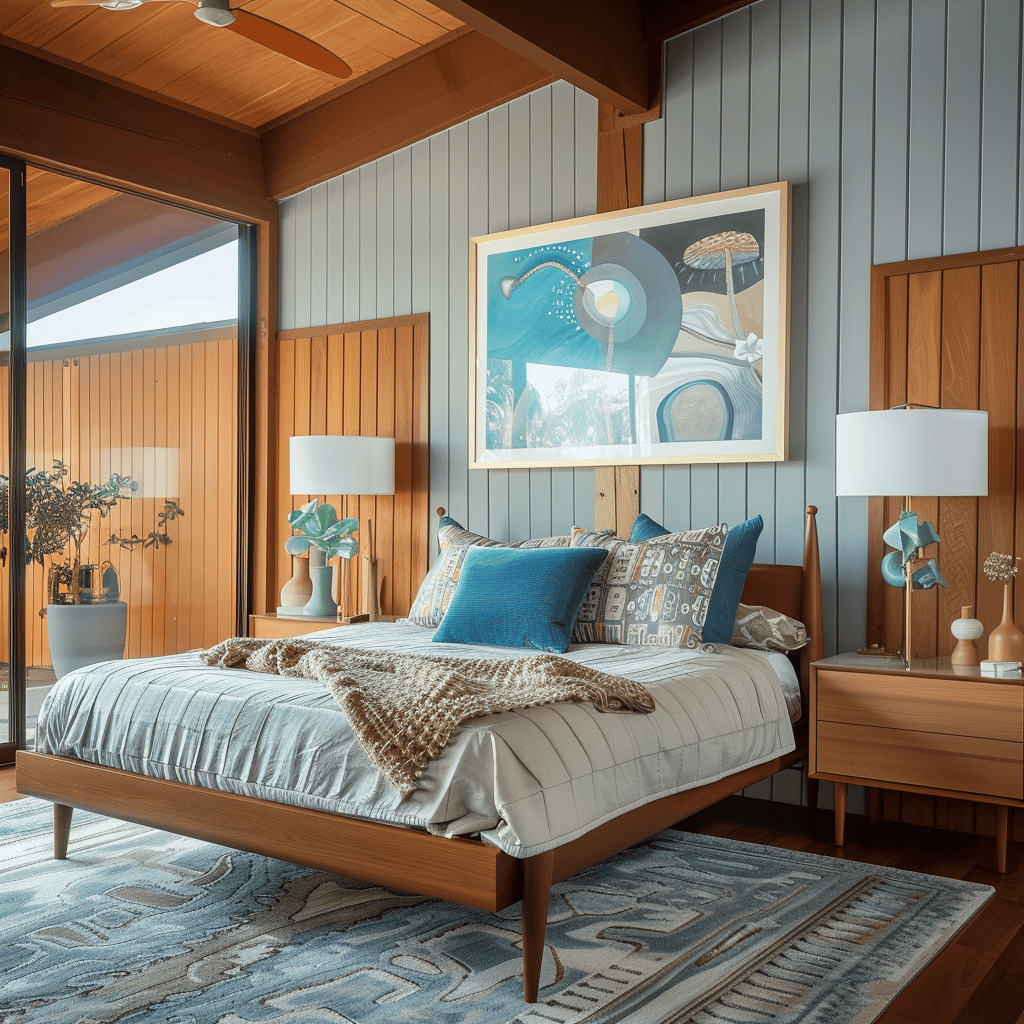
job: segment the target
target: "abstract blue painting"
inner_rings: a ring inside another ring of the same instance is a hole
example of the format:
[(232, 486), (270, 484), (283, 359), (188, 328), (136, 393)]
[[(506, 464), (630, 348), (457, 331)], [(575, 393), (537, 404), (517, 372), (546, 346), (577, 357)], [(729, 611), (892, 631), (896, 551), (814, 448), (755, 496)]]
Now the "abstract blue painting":
[(473, 260), (472, 460), (475, 467), (782, 460), (786, 455), (789, 241), (789, 184), (784, 182), (474, 238), (470, 241)]

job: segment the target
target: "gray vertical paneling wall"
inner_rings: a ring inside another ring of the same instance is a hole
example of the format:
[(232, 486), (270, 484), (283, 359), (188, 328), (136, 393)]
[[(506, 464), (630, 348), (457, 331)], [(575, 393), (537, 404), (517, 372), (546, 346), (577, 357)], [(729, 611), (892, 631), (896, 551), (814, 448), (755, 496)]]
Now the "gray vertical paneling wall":
[[(761, 514), (766, 521), (757, 556), (764, 561), (800, 561), (805, 504), (818, 505), (828, 650), (859, 648), (865, 639), (867, 501), (835, 498), (834, 417), (868, 407), (869, 267), (877, 263), (1024, 243), (1021, 191), (1021, 3), (996, 0), (762, 0), (667, 43), (663, 118), (645, 126), (644, 201), (654, 202), (785, 179), (793, 183), (790, 415), (790, 460), (784, 464), (643, 467), (642, 510), (674, 529)], [(431, 505), (443, 505), (470, 528), (498, 538), (546, 534), (593, 522), (594, 473), (584, 469), (468, 471), (468, 237), (590, 213), (596, 208), (596, 101), (560, 82), (284, 201), (281, 212), (281, 328), (293, 328), (426, 311), (431, 315)]]
[(594, 470), (557, 469), (468, 471), (468, 239), (472, 236), (595, 213), (596, 207), (597, 101), (561, 81), (290, 198), (281, 204), (281, 257), (280, 328), (285, 329), (379, 318), (413, 312), (431, 313), (431, 507), (443, 506), (468, 527), (495, 537), (515, 539), (568, 532), (574, 524), (594, 525)]

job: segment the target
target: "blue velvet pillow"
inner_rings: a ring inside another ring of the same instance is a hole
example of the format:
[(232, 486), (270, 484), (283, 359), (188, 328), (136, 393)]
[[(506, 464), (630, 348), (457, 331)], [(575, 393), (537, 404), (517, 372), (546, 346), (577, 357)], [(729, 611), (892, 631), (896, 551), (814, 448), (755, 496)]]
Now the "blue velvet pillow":
[(536, 548), (524, 549), (473, 547), (467, 550), (455, 592), (432, 641), (439, 642), (515, 647), (532, 647), (552, 653), (563, 653), (568, 649), (573, 626), (592, 579), (609, 553), (603, 549)]
[[(710, 600), (702, 637), (704, 641), (726, 644), (731, 643), (737, 611), (746, 577), (755, 557), (757, 542), (763, 528), (763, 518), (759, 515), (729, 529), (717, 577)], [(634, 542), (645, 541), (670, 532), (643, 513), (634, 521), (629, 540)]]
[(629, 542), (643, 542), (658, 537), (666, 535), (670, 532), (645, 514), (641, 513), (635, 520), (629, 536)]

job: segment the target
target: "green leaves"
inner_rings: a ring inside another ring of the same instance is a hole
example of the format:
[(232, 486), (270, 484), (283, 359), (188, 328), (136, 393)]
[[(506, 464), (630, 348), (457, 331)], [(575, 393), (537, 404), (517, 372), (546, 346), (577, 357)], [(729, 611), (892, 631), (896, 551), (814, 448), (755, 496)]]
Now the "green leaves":
[[(140, 484), (131, 477), (114, 473), (102, 484), (66, 480), (71, 471), (61, 460), (55, 460), (50, 470), (28, 469), (25, 477), (27, 539), (25, 561), (43, 564), (46, 556), (65, 555), (68, 574), (72, 562), (77, 562), (78, 552), (93, 522), (93, 513), (105, 519), (116, 505), (135, 496)], [(157, 528), (144, 536), (109, 534), (108, 543), (129, 550), (139, 547), (158, 549), (173, 542), (167, 531), (167, 524), (186, 514), (177, 503), (168, 499), (157, 516)], [(10, 482), (6, 476), (0, 476), (0, 532), (7, 532)]]
[(359, 521), (355, 518), (338, 519), (336, 510), (329, 504), (320, 505), (318, 498), (287, 514), (287, 523), (301, 535), (286, 540), (285, 548), (288, 553), (294, 555), (306, 553), (310, 546), (315, 546), (324, 552), (327, 559), (338, 556), (348, 559), (358, 553), (358, 543), (351, 535), (358, 530)]

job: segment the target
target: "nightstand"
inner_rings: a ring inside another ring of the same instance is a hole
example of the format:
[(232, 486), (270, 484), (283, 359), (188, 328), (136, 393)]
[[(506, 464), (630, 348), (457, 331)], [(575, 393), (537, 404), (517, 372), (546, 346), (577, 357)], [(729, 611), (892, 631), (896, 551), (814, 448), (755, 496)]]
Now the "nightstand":
[[(252, 638), (267, 639), (289, 638), (344, 625), (358, 625), (362, 623), (347, 623), (335, 616), (328, 617), (310, 616), (286, 616), (273, 613), (262, 613), (249, 615), (249, 633)], [(394, 622), (401, 616), (382, 615), (378, 621)]]
[(336, 616), (327, 617), (311, 616), (285, 616), (274, 613), (249, 615), (249, 632), (251, 637), (265, 639), (290, 638), (313, 632), (337, 627), (343, 624)]
[(843, 846), (847, 787), (849, 783), (995, 804), (997, 870), (1005, 873), (1008, 807), (1024, 807), (1024, 680), (983, 678), (977, 668), (953, 667), (948, 658), (914, 661), (908, 672), (897, 659), (844, 654), (817, 662), (811, 667), (809, 775), (835, 782), (836, 845)]

